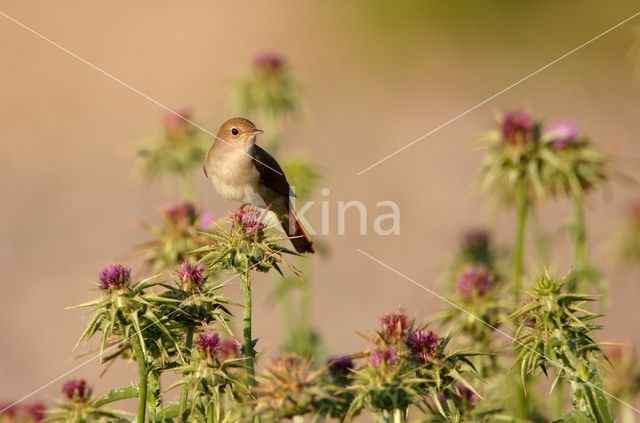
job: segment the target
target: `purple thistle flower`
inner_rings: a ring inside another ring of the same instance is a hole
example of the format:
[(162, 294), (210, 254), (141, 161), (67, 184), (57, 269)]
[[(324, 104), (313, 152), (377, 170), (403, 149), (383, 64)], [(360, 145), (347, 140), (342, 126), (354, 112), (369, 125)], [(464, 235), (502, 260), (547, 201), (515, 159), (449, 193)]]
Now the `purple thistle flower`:
[(211, 359), (215, 359), (221, 347), (221, 343), (219, 335), (215, 332), (205, 332), (200, 334), (199, 338), (196, 345), (199, 350), (202, 351), (207, 358)]
[(410, 321), (402, 309), (399, 309), (398, 311), (385, 314), (380, 317), (379, 320), (382, 327), (381, 331), (379, 332), (382, 339), (387, 343), (396, 343), (405, 337), (410, 325)]
[(457, 383), (456, 387), (458, 391), (458, 395), (463, 405), (470, 408), (474, 406), (478, 398), (474, 392), (462, 383)]
[(226, 360), (232, 358), (236, 358), (241, 356), (241, 345), (238, 340), (234, 337), (226, 337), (221, 340), (220, 347), (220, 353), (222, 360)]
[(163, 210), (164, 215), (173, 223), (177, 225), (181, 224), (185, 222), (189, 225), (193, 225), (197, 218), (198, 218), (198, 214), (195, 205), (189, 202), (181, 202), (166, 206)]
[(284, 59), (282, 55), (274, 51), (262, 51), (255, 54), (252, 63), (254, 69), (259, 70), (276, 70), (281, 69), (284, 65)]
[(500, 127), (503, 139), (509, 143), (515, 144), (518, 143), (525, 143), (530, 141), (533, 133), (534, 123), (530, 115), (522, 110), (511, 111), (504, 114)]
[(556, 150), (559, 150), (564, 148), (575, 142), (578, 135), (578, 129), (574, 123), (567, 121), (561, 121), (550, 125), (546, 134), (551, 137), (551, 147)]
[(481, 249), (486, 249), (490, 242), (490, 236), (488, 232), (483, 229), (473, 228), (464, 232), (462, 238), (461, 242), (463, 250), (468, 251), (473, 251)]
[(327, 359), (328, 371), (330, 375), (334, 378), (343, 378), (348, 376), (355, 367), (353, 360), (349, 357), (343, 356), (339, 356), (335, 357), (331, 357)]
[(395, 349), (391, 347), (392, 348), (381, 349), (377, 349), (370, 352), (369, 359), (370, 364), (373, 368), (378, 369), (383, 365), (388, 366), (392, 366), (396, 364), (397, 360), (397, 354)]
[(439, 344), (439, 337), (433, 332), (426, 329), (416, 329), (407, 337), (406, 344), (412, 355), (424, 362), (433, 357)]
[(473, 296), (484, 296), (490, 289), (495, 279), (488, 269), (483, 266), (476, 266), (470, 265), (464, 269), (458, 278), (457, 282), (458, 290), (467, 302), (475, 297)]
[(62, 387), (62, 392), (67, 398), (71, 400), (84, 401), (88, 400), (89, 395), (89, 391), (87, 383), (84, 379), (72, 379), (65, 382)]
[(629, 203), (627, 207), (627, 213), (629, 221), (634, 224), (640, 224), (640, 199), (635, 199), (635, 200)]
[(214, 221), (214, 217), (213, 213), (208, 210), (205, 210), (200, 213), (199, 220), (199, 229), (202, 231), (206, 231), (210, 228)]
[(193, 289), (200, 290), (204, 284), (206, 280), (204, 273), (205, 267), (201, 264), (197, 263), (183, 262), (180, 266), (176, 273), (177, 277), (178, 277), (185, 287), (192, 287)]
[(107, 290), (111, 288), (118, 289), (122, 288), (129, 284), (131, 277), (131, 270), (120, 264), (112, 264), (114, 265), (109, 265), (102, 269), (99, 275), (99, 279), (98, 286), (100, 289)]
[(257, 236), (267, 225), (262, 221), (267, 210), (262, 210), (252, 205), (249, 205), (230, 211), (230, 217), (233, 223), (234, 224), (240, 227), (245, 234), (253, 236)]
[(171, 134), (174, 134), (186, 128), (189, 124), (188, 120), (192, 119), (193, 112), (191, 108), (186, 107), (182, 107), (175, 110), (174, 109), (175, 113), (170, 112), (166, 112), (162, 117), (162, 122), (165, 130)]
[(38, 422), (42, 421), (46, 417), (46, 413), (47, 409), (44, 403), (40, 402), (36, 402), (31, 404), (27, 404), (24, 408), (26, 412), (33, 421)]
[(0, 401), (0, 410), (5, 410), (0, 413), (0, 421), (2, 417), (7, 417), (10, 419), (16, 416), (19, 406), (19, 404), (14, 404), (14, 401), (7, 401), (4, 400)]

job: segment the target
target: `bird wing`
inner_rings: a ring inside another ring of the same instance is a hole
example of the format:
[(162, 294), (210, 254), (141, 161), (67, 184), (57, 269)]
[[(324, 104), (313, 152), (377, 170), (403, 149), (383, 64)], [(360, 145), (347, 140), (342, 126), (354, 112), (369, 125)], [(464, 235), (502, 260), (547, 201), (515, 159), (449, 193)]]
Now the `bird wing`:
[(261, 184), (277, 193), (287, 197), (294, 195), (279, 163), (268, 153), (263, 149), (257, 145), (254, 145), (252, 156), (255, 166), (259, 173)]

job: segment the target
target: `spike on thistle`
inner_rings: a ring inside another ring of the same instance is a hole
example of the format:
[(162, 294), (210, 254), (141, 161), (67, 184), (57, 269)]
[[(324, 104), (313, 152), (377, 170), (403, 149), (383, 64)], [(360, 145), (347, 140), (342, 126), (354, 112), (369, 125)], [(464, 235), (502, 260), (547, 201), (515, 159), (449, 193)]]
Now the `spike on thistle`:
[(114, 289), (121, 289), (129, 284), (131, 277), (131, 270), (120, 264), (112, 264), (114, 265), (109, 265), (102, 269), (99, 275), (98, 287), (103, 290)]

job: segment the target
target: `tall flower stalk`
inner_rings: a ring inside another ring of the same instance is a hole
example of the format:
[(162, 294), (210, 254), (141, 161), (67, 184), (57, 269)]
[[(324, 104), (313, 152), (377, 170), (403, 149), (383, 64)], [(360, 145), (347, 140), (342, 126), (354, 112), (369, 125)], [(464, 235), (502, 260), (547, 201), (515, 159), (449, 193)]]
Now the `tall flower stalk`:
[(269, 235), (265, 221), (268, 210), (259, 209), (254, 206), (244, 206), (230, 212), (231, 227), (229, 231), (223, 231), (207, 234), (212, 243), (195, 251), (203, 255), (202, 262), (206, 264), (210, 271), (221, 270), (231, 270), (240, 274), (242, 287), (243, 301), (243, 351), (245, 358), (245, 365), (247, 376), (247, 383), (251, 386), (255, 385), (255, 343), (252, 332), (252, 306), (251, 271), (266, 272), (272, 269), (282, 273), (281, 265), (287, 266), (294, 274), (299, 275), (298, 271), (284, 258), (285, 254), (296, 254), (280, 245), (281, 237)]

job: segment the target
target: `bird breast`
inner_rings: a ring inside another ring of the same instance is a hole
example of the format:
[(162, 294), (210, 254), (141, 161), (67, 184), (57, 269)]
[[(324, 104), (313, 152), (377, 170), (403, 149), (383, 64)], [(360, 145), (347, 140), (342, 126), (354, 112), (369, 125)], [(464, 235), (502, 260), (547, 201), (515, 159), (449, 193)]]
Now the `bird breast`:
[(226, 148), (216, 151), (212, 149), (207, 156), (207, 161), (206, 166), (207, 174), (213, 186), (220, 196), (228, 200), (259, 205), (263, 200), (257, 192), (259, 183), (260, 176), (248, 151), (237, 149)]

